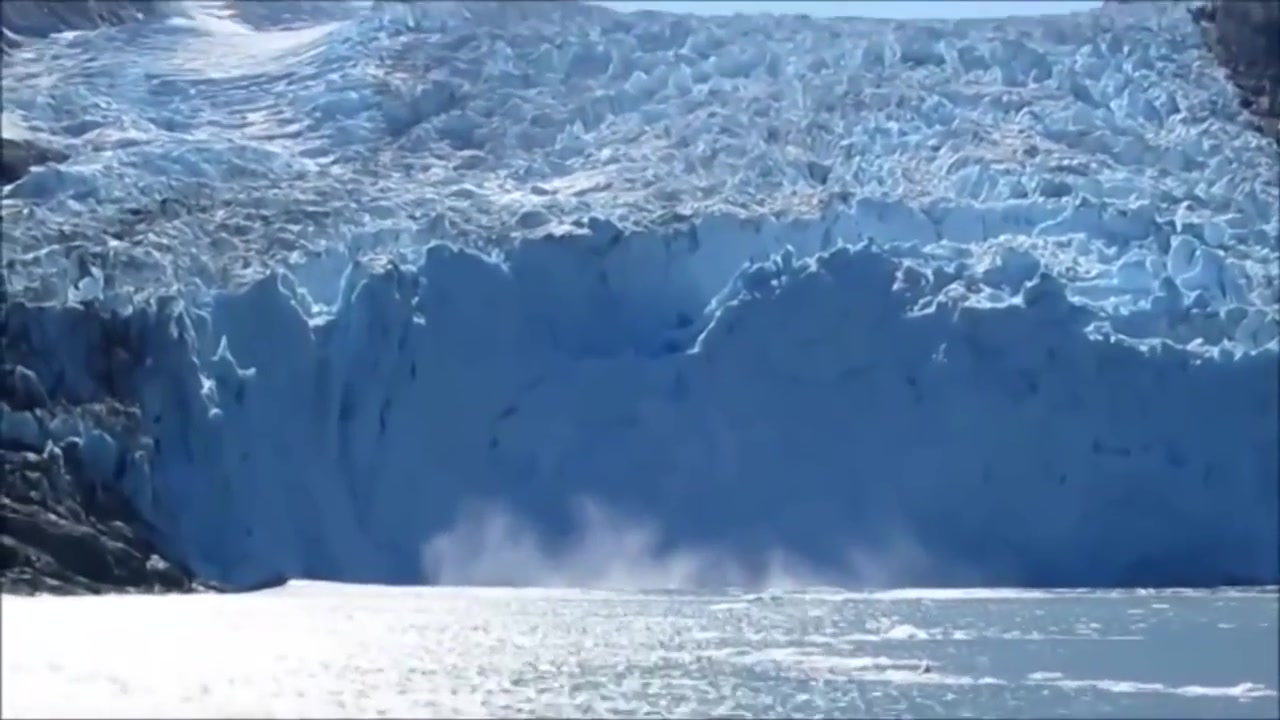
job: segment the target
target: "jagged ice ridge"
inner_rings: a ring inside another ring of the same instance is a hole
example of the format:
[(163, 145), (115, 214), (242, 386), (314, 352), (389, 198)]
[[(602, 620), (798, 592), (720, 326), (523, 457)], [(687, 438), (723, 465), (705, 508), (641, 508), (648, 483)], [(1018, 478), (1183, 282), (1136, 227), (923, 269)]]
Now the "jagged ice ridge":
[(15, 50), (5, 61), (4, 120), (70, 154), (69, 162), (39, 168), (4, 192), (4, 236), (10, 331), (27, 337), (40, 379), (70, 397), (103, 394), (91, 312), (28, 303), (69, 300), (107, 309), (124, 358), (106, 372), (142, 407), (145, 452), (98, 432), (9, 412), (5, 432), (55, 438), (88, 432), (101, 475), (124, 485), (169, 542), (209, 577), (249, 582), (271, 574), (405, 583), (424, 579), (419, 550), (473, 499), (502, 501), (554, 536), (572, 531), (571, 501), (584, 496), (656, 521), (670, 542), (722, 545), (745, 555), (779, 549), (850, 572), (849, 554), (882, 558), (874, 581), (1066, 585), (1277, 582), (1277, 159), (1273, 145), (1240, 129), (1242, 112), (1182, 8), (1145, 3), (1065, 16), (1004, 21), (914, 22), (624, 14), (577, 3), (328, 4), (324, 23), (284, 28), (207, 3), (177, 5), (173, 19), (53, 38)]

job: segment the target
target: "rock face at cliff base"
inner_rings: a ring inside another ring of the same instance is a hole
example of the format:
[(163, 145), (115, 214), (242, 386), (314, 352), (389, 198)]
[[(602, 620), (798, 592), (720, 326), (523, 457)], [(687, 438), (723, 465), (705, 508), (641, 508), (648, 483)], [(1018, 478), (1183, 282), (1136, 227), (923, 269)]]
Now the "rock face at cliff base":
[(73, 445), (67, 444), (66, 451), (52, 448), (43, 455), (26, 450), (0, 449), (4, 469), (3, 484), (0, 489), (0, 590), (7, 593), (43, 593), (74, 594), (140, 591), (147, 592), (188, 591), (194, 588), (189, 574), (163, 558), (145, 536), (142, 523), (126, 500), (108, 487), (94, 494), (79, 486), (66, 465), (75, 462)]
[(1280, 3), (1273, 0), (1215, 0), (1209, 4), (1192, 7), (1192, 13), (1204, 27), (1206, 43), (1241, 93), (1240, 104), (1257, 119), (1260, 131), (1280, 143)]
[[(4, 365), (0, 366), (0, 546), (0, 591), (7, 593), (43, 593), (74, 594), (120, 592), (187, 592), (201, 589), (188, 570), (167, 556), (154, 542), (154, 532), (112, 480), (132, 463), (146, 458), (117, 449), (128, 446), (138, 411), (109, 397), (78, 397), (59, 388), (45, 388), (35, 374), (19, 363), (30, 353), (11, 320), (11, 306), (6, 303), (2, 312)], [(94, 428), (82, 438), (74, 436), (72, 428)]]

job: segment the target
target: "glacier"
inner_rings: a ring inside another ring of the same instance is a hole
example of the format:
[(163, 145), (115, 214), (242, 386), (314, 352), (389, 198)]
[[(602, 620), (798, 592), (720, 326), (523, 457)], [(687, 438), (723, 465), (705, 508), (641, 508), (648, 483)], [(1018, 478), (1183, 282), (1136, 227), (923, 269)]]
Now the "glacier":
[(624, 13), (584, 3), (171, 2), (161, 17), (27, 42), (4, 55), (4, 127), (65, 154), (4, 188), (4, 360), (31, 370), (54, 406), (119, 401), (137, 412), (113, 427), (51, 410), (4, 408), (0, 438), (49, 454), (74, 438), (92, 481), (121, 487), (169, 549), (206, 577), (241, 585), (276, 576), (378, 583), (433, 582), (422, 550), (479, 504), (497, 505), (528, 521), (553, 545), (579, 533), (583, 501), (656, 525), (662, 550), (708, 546), (747, 560), (783, 551), (852, 584), (1195, 585), (1280, 582), (1278, 375), (1280, 164), (1273, 142), (1245, 129), (1245, 115), (1183, 6), (1142, 1), (1053, 17), (938, 22)]

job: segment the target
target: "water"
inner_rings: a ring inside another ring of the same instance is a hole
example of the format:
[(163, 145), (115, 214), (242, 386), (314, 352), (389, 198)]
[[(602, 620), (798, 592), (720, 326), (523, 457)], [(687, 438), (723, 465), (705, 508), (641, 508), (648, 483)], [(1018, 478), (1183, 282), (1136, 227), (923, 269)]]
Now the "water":
[(1274, 589), (1240, 592), (1083, 592), (937, 591), (855, 594), (831, 590), (754, 594), (633, 593), (555, 590), (379, 588), (303, 583), (252, 595), (163, 597), (5, 598), (3, 617), (3, 717), (35, 716), (509, 716), (1277, 717), (1277, 596)]

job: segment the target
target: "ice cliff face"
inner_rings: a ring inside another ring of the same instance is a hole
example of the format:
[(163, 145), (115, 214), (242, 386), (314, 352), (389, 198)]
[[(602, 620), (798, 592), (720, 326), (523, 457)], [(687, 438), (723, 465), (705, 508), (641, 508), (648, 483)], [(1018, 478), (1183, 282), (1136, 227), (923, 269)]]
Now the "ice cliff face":
[[(871, 556), (908, 540), (923, 564), (896, 568), (897, 581), (1055, 584), (1202, 583), (1269, 579), (1276, 568), (1276, 365), (1274, 352), (1223, 358), (1159, 342), (1142, 347), (1086, 330), (1097, 316), (1067, 301), (1060, 283), (1040, 274), (1010, 304), (973, 305), (952, 278), (862, 249), (838, 248), (804, 261), (789, 253), (742, 270), (720, 296), (701, 307), (688, 272), (699, 258), (654, 237), (610, 247), (611, 232), (567, 244), (525, 243), (500, 263), (447, 245), (432, 246), (420, 268), (390, 267), (349, 282), (332, 319), (308, 323), (289, 276), (266, 277), (241, 294), (220, 296), (209, 315), (172, 306), (134, 319), (135, 350), (146, 362), (128, 376), (155, 447), (149, 470), (120, 477), (150, 515), (205, 573), (242, 583), (269, 574), (375, 581), (421, 581), (420, 548), (469, 499), (499, 499), (552, 532), (565, 532), (570, 500), (584, 496), (660, 522), (673, 542), (721, 543), (744, 553), (779, 548), (838, 565), (851, 547)], [(39, 344), (42, 375), (73, 385), (91, 358), (51, 331)]]
[[(554, 539), (574, 534), (573, 502), (584, 498), (657, 524), (666, 546), (711, 545), (742, 558), (783, 550), (854, 582), (1074, 585), (1278, 582), (1276, 156), (1268, 141), (1239, 132), (1240, 112), (1182, 10), (1142, 5), (995, 25), (622, 15), (588, 6), (463, 4), (349, 6), (350, 17), (290, 30), (256, 30), (230, 15), (193, 14), (185, 23), (119, 28), (18, 50), (6, 62), (6, 116), (60, 143), (72, 159), (39, 169), (5, 190), (6, 332), (22, 337), (29, 366), (52, 396), (123, 396), (141, 412), (141, 440), (97, 439), (102, 479), (120, 485), (200, 574), (238, 583), (283, 575), (380, 582), (430, 581), (420, 551), (472, 502), (499, 502)], [(81, 59), (145, 38), (128, 67), (138, 84), (121, 88)], [(40, 441), (89, 431), (10, 411), (8, 423)], [(85, 109), (79, 121), (56, 118), (57, 101)], [(90, 310), (37, 304), (52, 298), (88, 304)], [(36, 69), (68, 82), (37, 84)]]

